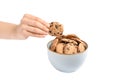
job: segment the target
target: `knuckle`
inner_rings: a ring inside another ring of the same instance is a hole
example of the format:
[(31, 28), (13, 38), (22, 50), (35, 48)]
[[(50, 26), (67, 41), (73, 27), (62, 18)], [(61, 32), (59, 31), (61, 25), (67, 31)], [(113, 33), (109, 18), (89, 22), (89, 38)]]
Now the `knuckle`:
[(33, 21), (33, 24), (36, 26), (38, 26), (38, 23), (35, 21)]
[(21, 24), (22, 23), (26, 22), (26, 18), (24, 16), (21, 20)]
[(37, 32), (37, 29), (35, 28), (33, 28), (33, 32)]

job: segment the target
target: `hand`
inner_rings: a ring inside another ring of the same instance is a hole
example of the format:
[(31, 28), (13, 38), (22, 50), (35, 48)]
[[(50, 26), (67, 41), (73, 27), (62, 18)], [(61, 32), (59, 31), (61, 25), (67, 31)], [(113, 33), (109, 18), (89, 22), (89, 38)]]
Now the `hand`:
[(25, 14), (21, 20), (21, 23), (17, 26), (16, 31), (17, 34), (16, 34), (19, 39), (25, 39), (29, 37), (30, 36), (36, 37), (40, 37), (40, 38), (44, 37), (48, 34), (49, 30), (48, 27), (49, 29), (49, 23), (48, 23), (43, 20), (39, 18), (29, 14)]

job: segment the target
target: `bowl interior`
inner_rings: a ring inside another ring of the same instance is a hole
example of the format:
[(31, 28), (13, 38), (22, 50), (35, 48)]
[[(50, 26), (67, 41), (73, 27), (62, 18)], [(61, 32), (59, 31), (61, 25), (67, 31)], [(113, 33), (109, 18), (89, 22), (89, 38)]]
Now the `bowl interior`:
[(48, 42), (47, 47), (48, 51), (49, 51), (56, 54), (63, 55), (75, 55), (84, 53), (88, 48), (88, 44), (84, 41), (82, 41), (86, 44), (86, 48), (84, 52), (80, 52), (75, 54), (62, 54), (55, 52), (51, 50), (50, 51), (50, 46), (53, 40), (52, 40)]

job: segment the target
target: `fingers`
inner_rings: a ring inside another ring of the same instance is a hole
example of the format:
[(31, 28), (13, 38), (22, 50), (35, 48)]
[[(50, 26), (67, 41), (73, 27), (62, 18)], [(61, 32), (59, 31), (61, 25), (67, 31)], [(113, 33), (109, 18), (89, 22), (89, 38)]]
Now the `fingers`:
[(28, 31), (24, 31), (24, 33), (26, 36), (30, 36), (35, 37), (43, 38), (47, 35), (36, 34)]
[(38, 34), (41, 35), (47, 35), (48, 33), (38, 28), (29, 26), (27, 25), (21, 25), (24, 26), (24, 30), (26, 30), (32, 33)]
[(45, 26), (38, 22), (34, 20), (26, 18), (25, 18), (23, 19), (22, 20), (22, 24), (25, 24), (30, 26), (39, 28), (44, 31), (47, 32), (50, 30)]
[(37, 21), (41, 23), (43, 24), (41, 25), (47, 26), (45, 27), (49, 28), (49, 23), (48, 23), (40, 18), (37, 17), (29, 14), (25, 14), (24, 17)]
[(49, 30), (49, 23), (48, 23), (43, 20), (39, 18), (29, 14), (25, 14), (21, 20), (21, 22), (18, 28), (17, 27), (17, 32), (18, 32), (20, 36), (27, 37), (31, 36), (36, 37), (44, 37), (48, 34)]

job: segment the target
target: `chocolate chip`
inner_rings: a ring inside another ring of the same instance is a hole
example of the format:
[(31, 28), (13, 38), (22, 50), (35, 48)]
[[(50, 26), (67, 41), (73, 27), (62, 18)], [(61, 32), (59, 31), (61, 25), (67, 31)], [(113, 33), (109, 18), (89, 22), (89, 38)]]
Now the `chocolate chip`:
[(51, 28), (53, 25), (50, 25)]
[(49, 23), (52, 24), (53, 24), (53, 22)]
[(57, 34), (60, 34), (58, 31)]
[(56, 35), (56, 33), (53, 33), (53, 35)]
[(59, 34), (62, 35), (62, 33)]
[(55, 25), (56, 29), (58, 29), (58, 25)]
[(67, 50), (70, 50), (68, 47)]
[(58, 25), (61, 26), (63, 25)]
[(51, 31), (48, 32), (51, 33)]

